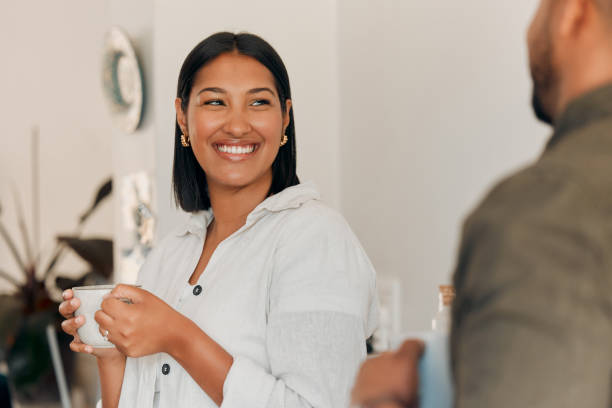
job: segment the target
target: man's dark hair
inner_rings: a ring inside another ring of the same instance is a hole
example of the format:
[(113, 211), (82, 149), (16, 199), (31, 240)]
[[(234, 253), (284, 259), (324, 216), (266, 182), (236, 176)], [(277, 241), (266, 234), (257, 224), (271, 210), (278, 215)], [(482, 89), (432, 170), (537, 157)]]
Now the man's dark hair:
[[(177, 89), (177, 97), (181, 99), (181, 109), (186, 112), (195, 76), (202, 67), (224, 53), (234, 52), (254, 58), (267, 68), (273, 75), (278, 96), (279, 96), (282, 112), (287, 112), (286, 100), (291, 98), (289, 79), (286, 69), (280, 57), (270, 44), (258, 36), (247, 33), (236, 34), (228, 32), (220, 32), (210, 36), (195, 46), (184, 61), (179, 74)], [(191, 148), (184, 148), (181, 144), (181, 130), (177, 120), (175, 126), (175, 141), (172, 186), (176, 203), (185, 211), (192, 212), (209, 209), (211, 205), (207, 185), (206, 177)], [(273, 195), (291, 186), (300, 184), (296, 172), (296, 154), (295, 133), (293, 109), (289, 111), (290, 122), (286, 130), (288, 141), (279, 151), (272, 165), (272, 182), (268, 195)]]

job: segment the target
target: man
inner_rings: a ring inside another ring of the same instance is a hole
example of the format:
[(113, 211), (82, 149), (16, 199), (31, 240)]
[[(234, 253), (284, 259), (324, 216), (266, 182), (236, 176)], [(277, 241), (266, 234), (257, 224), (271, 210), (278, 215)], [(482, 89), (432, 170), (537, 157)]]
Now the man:
[[(455, 406), (461, 408), (498, 407), (566, 407), (597, 408), (612, 407), (612, 0), (542, 0), (528, 32), (530, 66), (534, 84), (533, 104), (538, 119), (554, 125), (554, 133), (541, 157), (536, 163), (497, 185), (466, 222), (454, 278), (457, 295), (452, 312), (451, 350), (455, 392)], [(416, 400), (416, 363), (422, 350), (422, 344), (407, 341), (399, 351), (366, 361), (358, 376), (353, 394), (354, 403), (377, 408), (408, 406)]]

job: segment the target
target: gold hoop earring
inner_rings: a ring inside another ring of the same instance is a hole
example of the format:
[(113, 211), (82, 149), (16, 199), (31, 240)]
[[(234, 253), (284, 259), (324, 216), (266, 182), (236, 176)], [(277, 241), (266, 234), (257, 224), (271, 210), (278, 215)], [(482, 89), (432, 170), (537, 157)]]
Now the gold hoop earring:
[(288, 138), (286, 134), (284, 135), (283, 136), (281, 140), (280, 146), (282, 147), (283, 146), (288, 142)]
[(182, 134), (181, 135), (180, 139), (183, 147), (189, 147), (190, 145), (190, 139), (188, 135)]

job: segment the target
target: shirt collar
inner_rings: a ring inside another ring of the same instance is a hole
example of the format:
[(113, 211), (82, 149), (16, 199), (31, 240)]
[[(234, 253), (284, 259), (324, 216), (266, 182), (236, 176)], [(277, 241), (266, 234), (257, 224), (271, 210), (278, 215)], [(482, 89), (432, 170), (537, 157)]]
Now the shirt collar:
[(583, 127), (612, 115), (612, 83), (586, 93), (570, 102), (564, 112), (555, 125), (555, 130), (553, 135), (547, 145), (547, 149), (554, 146), (568, 134), (575, 130)]
[(212, 210), (208, 210), (204, 211), (200, 211), (191, 213), (188, 218), (186, 222), (177, 229), (176, 234), (178, 236), (182, 236), (188, 233), (196, 235), (202, 238), (205, 236), (205, 231), (208, 226), (212, 221), (213, 217)]
[[(278, 193), (268, 197), (252, 210), (247, 219), (245, 227), (252, 225), (268, 213), (272, 213), (294, 208), (298, 208), (305, 203), (312, 200), (320, 200), (320, 195), (314, 183), (310, 182), (306, 182), (293, 186), (289, 187)], [(189, 233), (197, 235), (202, 238), (205, 236), (205, 232), (213, 217), (212, 208), (211, 210), (201, 211), (191, 213), (187, 221), (177, 231), (177, 235), (181, 236)]]

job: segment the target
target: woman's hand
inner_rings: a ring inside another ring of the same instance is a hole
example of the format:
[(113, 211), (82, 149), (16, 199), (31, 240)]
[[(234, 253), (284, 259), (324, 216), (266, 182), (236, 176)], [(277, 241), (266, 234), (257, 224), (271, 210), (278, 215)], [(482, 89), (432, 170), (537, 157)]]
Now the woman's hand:
[(102, 334), (106, 334), (109, 341), (116, 345), (117, 349), (130, 357), (138, 357), (161, 352), (170, 352), (175, 325), (186, 318), (150, 292), (130, 285), (117, 285), (105, 298), (102, 303), (102, 309), (96, 312), (95, 319), (98, 323)]
[(66, 319), (62, 322), (61, 326), (64, 332), (74, 337), (74, 338), (70, 345), (71, 351), (95, 355), (97, 357), (104, 359), (118, 357), (125, 357), (116, 348), (93, 348), (92, 346), (82, 343), (78, 335), (77, 329), (85, 323), (85, 317), (81, 315), (75, 318), (74, 313), (80, 305), (80, 300), (74, 297), (73, 291), (71, 289), (67, 289), (62, 294), (64, 301), (60, 304), (59, 309), (60, 314)]

